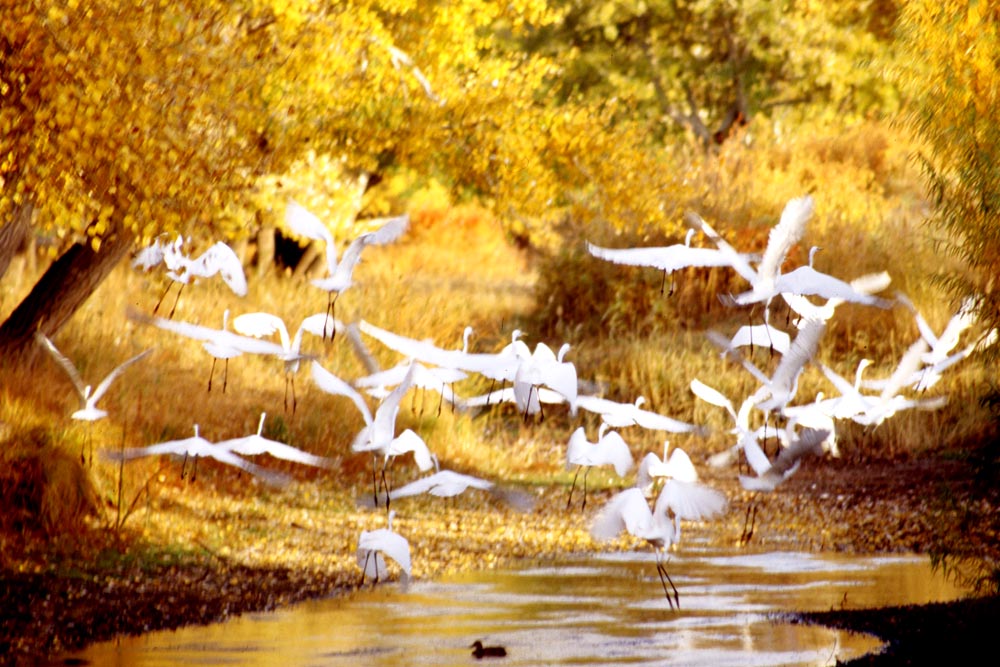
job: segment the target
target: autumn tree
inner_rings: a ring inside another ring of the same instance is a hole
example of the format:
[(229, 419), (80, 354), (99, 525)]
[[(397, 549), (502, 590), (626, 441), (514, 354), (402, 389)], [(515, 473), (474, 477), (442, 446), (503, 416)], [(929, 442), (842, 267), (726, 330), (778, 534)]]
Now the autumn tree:
[(521, 0), (505, 4), (411, 0), (336, 3), (284, 0), (152, 4), (137, 1), (81, 3), (67, 0), (3, 5), (0, 130), (3, 188), (0, 200), (0, 258), (6, 257), (28, 228), (62, 239), (68, 246), (0, 329), (0, 352), (6, 359), (26, 349), (36, 328), (52, 336), (135, 243), (165, 232), (192, 231), (202, 236), (240, 234), (253, 222), (263, 184), (311, 154), (333, 158), (346, 176), (359, 182), (386, 169), (405, 167), (444, 177), (458, 190), (474, 192), (531, 236), (564, 211), (600, 217), (614, 224), (649, 224), (662, 214), (674, 180), (660, 168), (641, 127), (615, 119), (615, 103), (583, 101), (568, 107), (544, 94), (562, 70), (553, 59), (520, 50), (523, 38), (560, 18), (539, 0)]
[[(937, 276), (957, 300), (972, 295), (979, 299), (977, 310), (981, 322), (988, 327), (1000, 327), (1000, 223), (1000, 168), (996, 165), (1000, 147), (1000, 8), (989, 3), (960, 0), (938, 2), (918, 0), (906, 4), (902, 17), (902, 40), (910, 56), (899, 74), (908, 95), (905, 121), (927, 144), (927, 150), (921, 157), (934, 206), (931, 225), (945, 234), (940, 248), (962, 260), (968, 271)], [(998, 346), (992, 346), (986, 352), (995, 360)]]
[(661, 138), (683, 131), (693, 134), (704, 146), (723, 139), (738, 124), (758, 114), (772, 114), (787, 108), (829, 109), (828, 113), (855, 115), (893, 100), (895, 92), (879, 71), (865, 65), (884, 54), (891, 41), (896, 2), (889, 0), (832, 3), (812, 2), (773, 3), (766, 0), (719, 1), (715, 0), (562, 0), (554, 4), (566, 13), (563, 21), (536, 32), (525, 45), (531, 50), (548, 54), (561, 53), (566, 75), (554, 81), (553, 93), (568, 101), (582, 97), (624, 100), (623, 107), (648, 120)]

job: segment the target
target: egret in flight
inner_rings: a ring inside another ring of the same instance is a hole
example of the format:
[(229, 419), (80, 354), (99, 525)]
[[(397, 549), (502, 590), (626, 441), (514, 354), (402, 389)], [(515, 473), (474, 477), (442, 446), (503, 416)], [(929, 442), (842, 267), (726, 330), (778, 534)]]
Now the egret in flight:
[[(56, 348), (53, 342), (40, 331), (36, 331), (35, 336), (36, 340), (56, 361), (63, 369), (70, 378), (79, 397), (80, 407), (71, 414), (71, 419), (92, 422), (105, 418), (108, 414), (106, 410), (97, 407), (97, 403), (105, 394), (114, 380), (118, 378), (128, 367), (149, 355), (153, 349), (146, 350), (130, 358), (116, 367), (93, 389), (91, 385), (85, 384), (74, 364)], [(83, 452), (81, 448), (81, 461), (85, 461)]]

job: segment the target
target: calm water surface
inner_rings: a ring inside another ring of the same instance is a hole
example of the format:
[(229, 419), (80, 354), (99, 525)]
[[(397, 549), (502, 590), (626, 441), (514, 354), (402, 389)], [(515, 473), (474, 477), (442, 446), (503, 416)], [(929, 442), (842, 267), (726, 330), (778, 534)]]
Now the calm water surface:
[(222, 624), (165, 631), (103, 644), (74, 655), (97, 665), (147, 666), (162, 665), (248, 665), (289, 667), (293, 665), (474, 665), (468, 646), (477, 639), (507, 647), (508, 658), (488, 661), (497, 665), (825, 665), (873, 650), (880, 644), (872, 638), (776, 620), (776, 614), (796, 610), (820, 610), (941, 601), (961, 597), (963, 592), (930, 570), (927, 556), (868, 557), (782, 552), (746, 554), (689, 547), (671, 557), (668, 568), (681, 596), (681, 611), (671, 611), (664, 598), (651, 553), (601, 554), (495, 572), (477, 572), (412, 584), (406, 592), (394, 583), (343, 598), (305, 603), (280, 612), (247, 615)]

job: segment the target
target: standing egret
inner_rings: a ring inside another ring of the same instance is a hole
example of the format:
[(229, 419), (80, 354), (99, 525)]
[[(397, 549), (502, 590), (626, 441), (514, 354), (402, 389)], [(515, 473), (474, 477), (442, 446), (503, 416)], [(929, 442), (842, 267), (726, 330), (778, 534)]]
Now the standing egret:
[[(338, 295), (353, 285), (353, 272), (360, 259), (363, 248), (368, 245), (383, 245), (396, 240), (405, 232), (410, 221), (407, 214), (379, 221), (369, 221), (381, 223), (377, 230), (359, 236), (351, 242), (338, 262), (337, 252), (333, 237), (328, 227), (315, 215), (293, 200), (289, 200), (286, 210), (286, 222), (293, 233), (314, 240), (325, 242), (328, 274), (325, 278), (311, 280), (311, 284), (328, 293), (328, 300), (326, 314), (332, 317), (335, 313), (334, 308)], [(337, 330), (331, 328), (331, 339)], [(321, 336), (326, 337), (326, 328)]]
[(599, 429), (597, 442), (591, 442), (587, 439), (584, 427), (580, 427), (574, 431), (568, 442), (566, 460), (566, 469), (577, 466), (567, 501), (567, 509), (571, 506), (573, 492), (581, 468), (587, 467), (583, 480), (583, 498), (582, 509), (586, 508), (587, 484), (587, 477), (592, 468), (608, 465), (614, 466), (616, 474), (623, 477), (633, 467), (634, 461), (631, 451), (621, 435), (614, 431), (606, 432), (608, 427), (607, 423), (602, 423)]
[[(85, 384), (74, 364), (57, 349), (53, 342), (40, 331), (36, 331), (35, 336), (36, 340), (56, 361), (63, 369), (70, 378), (79, 397), (80, 407), (70, 415), (72, 419), (89, 422), (93, 422), (102, 419), (108, 415), (107, 411), (98, 408), (96, 404), (108, 390), (112, 382), (120, 376), (128, 367), (150, 354), (152, 348), (132, 357), (116, 367), (107, 375), (93, 391), (91, 385)], [(81, 461), (85, 461), (83, 450), (81, 448)]]
[(373, 585), (387, 576), (388, 570), (384, 559), (384, 555), (395, 561), (401, 567), (404, 586), (412, 575), (409, 543), (405, 538), (393, 531), (392, 525), (395, 511), (390, 511), (388, 515), (388, 527), (371, 531), (362, 531), (359, 537), (356, 555), (358, 564), (362, 571), (362, 586), (366, 576), (373, 580)]
[(306, 317), (301, 323), (295, 334), (294, 338), (290, 338), (288, 330), (284, 322), (280, 317), (263, 312), (241, 314), (233, 320), (233, 329), (241, 334), (258, 338), (266, 338), (277, 333), (280, 337), (281, 345), (285, 352), (283, 358), (285, 365), (285, 408), (287, 412), (288, 387), (291, 383), (293, 406), (293, 416), (297, 405), (294, 382), (294, 374), (298, 371), (300, 362), (303, 357), (300, 352), (303, 334), (307, 332), (316, 336), (322, 337), (328, 326), (342, 329), (343, 325), (332, 318), (329, 314), (319, 313)]

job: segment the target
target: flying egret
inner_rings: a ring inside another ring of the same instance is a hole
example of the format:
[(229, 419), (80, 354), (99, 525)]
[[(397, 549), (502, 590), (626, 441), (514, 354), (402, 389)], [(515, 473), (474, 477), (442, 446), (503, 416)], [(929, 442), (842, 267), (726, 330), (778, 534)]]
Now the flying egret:
[[(338, 295), (353, 285), (353, 272), (360, 259), (362, 250), (369, 245), (383, 245), (396, 240), (404, 233), (409, 224), (409, 218), (407, 214), (378, 221), (379, 227), (375, 231), (363, 234), (353, 240), (348, 246), (338, 262), (336, 246), (329, 228), (315, 215), (293, 200), (289, 200), (286, 210), (286, 222), (293, 233), (313, 240), (326, 242), (327, 277), (312, 280), (311, 284), (328, 293), (328, 300), (326, 314), (332, 317), (335, 313), (335, 305)], [(334, 328), (331, 332), (331, 339), (336, 332)], [(326, 336), (325, 328), (322, 337)]]
[(426, 341), (409, 338), (380, 328), (363, 320), (358, 325), (361, 331), (408, 358), (438, 367), (477, 373), (494, 381), (511, 382), (522, 360), (531, 357), (531, 351), (524, 342), (520, 340), (521, 330), (514, 330), (511, 343), (506, 346), (498, 353), (470, 353), (464, 350), (444, 349)]
[[(146, 271), (162, 262), (166, 267), (166, 275), (171, 281), (180, 285), (175, 301), (168, 318), (172, 318), (184, 286), (194, 278), (208, 279), (218, 274), (231, 290), (240, 297), (247, 295), (247, 284), (242, 264), (234, 251), (223, 242), (217, 242), (200, 255), (193, 259), (183, 254), (181, 249), (184, 243), (183, 237), (179, 235), (174, 242), (161, 244), (159, 239), (138, 253), (132, 264), (134, 268), (141, 268)], [(153, 315), (157, 312), (172, 283), (169, 283), (154, 308)]]
[(575, 364), (563, 360), (570, 347), (568, 343), (564, 344), (556, 355), (547, 344), (539, 342), (530, 357), (522, 359), (515, 372), (513, 381), (515, 400), (519, 408), (523, 409), (525, 418), (532, 393), (537, 391), (543, 385), (562, 395), (569, 404), (571, 414), (575, 415), (577, 408), (576, 401), (578, 394), (578, 380)]
[(608, 427), (607, 423), (602, 423), (599, 429), (597, 442), (588, 441), (584, 427), (577, 428), (570, 437), (567, 447), (566, 466), (567, 471), (575, 464), (576, 470), (567, 501), (567, 509), (571, 506), (573, 492), (581, 468), (587, 467), (583, 480), (583, 498), (582, 509), (586, 508), (587, 484), (587, 477), (592, 468), (609, 465), (614, 467), (616, 474), (623, 477), (633, 466), (635, 461), (627, 444), (620, 434), (614, 431), (607, 432)]
[[(380, 404), (371, 420), (361, 429), (352, 442), (351, 449), (356, 452), (373, 452), (373, 497), (376, 507), (378, 502), (376, 458), (381, 453), (387, 463), (395, 438), (395, 424), (402, 399), (412, 386), (414, 369), (412, 364), (403, 380)], [(415, 441), (408, 436), (401, 442), (396, 444), (397, 448), (407, 445), (416, 445)], [(382, 483), (388, 493), (385, 477), (385, 465), (382, 467)], [(387, 497), (387, 508), (390, 502)], [(423, 458), (418, 463), (423, 463)]]
[[(216, 364), (219, 359), (223, 359), (225, 363), (224, 370), (223, 393), (225, 393), (228, 382), (228, 364), (229, 360), (243, 354), (243, 350), (231, 342), (232, 341), (216, 340), (207, 340), (203, 343), (203, 347), (213, 358), (208, 385), (208, 391), (211, 391), (212, 383), (214, 376), (214, 371)], [(222, 331), (227, 331), (228, 327), (229, 310), (227, 308), (223, 314), (223, 322)]]
[(413, 380), (413, 386), (438, 392), (441, 397), (438, 408), (438, 414), (440, 414), (441, 405), (445, 400), (454, 406), (459, 401), (450, 385), (469, 377), (466, 372), (457, 369), (429, 366), (416, 362), (404, 362), (394, 367), (354, 380), (354, 386), (359, 388), (366, 389), (369, 394), (377, 398), (384, 398), (389, 392), (388, 388), (398, 385), (409, 371), (410, 363), (416, 365)]
[(412, 575), (409, 543), (405, 538), (393, 531), (393, 520), (396, 511), (390, 511), (388, 515), (388, 527), (371, 531), (362, 531), (359, 537), (356, 555), (358, 564), (362, 571), (362, 586), (366, 576), (373, 580), (373, 585), (387, 576), (388, 572), (384, 557), (389, 557), (399, 565), (402, 571), (402, 579), (404, 586)]
[(363, 396), (345, 381), (329, 372), (317, 361), (313, 361), (311, 365), (311, 375), (315, 385), (326, 393), (333, 395), (349, 398), (357, 408), (365, 422), (366, 426), (373, 423), (374, 418)]
[[(196, 466), (198, 457), (208, 457), (254, 475), (273, 486), (282, 486), (288, 482), (288, 476), (267, 470), (242, 458), (230, 450), (216, 445), (199, 435), (199, 424), (194, 424), (194, 436), (182, 439), (167, 441), (145, 447), (124, 449), (120, 451), (108, 451), (103, 454), (107, 459), (128, 461), (138, 458), (157, 455), (170, 455), (183, 456), (186, 464), (187, 458), (194, 457)], [(182, 467), (182, 479), (185, 474)], [(192, 482), (196, 473), (192, 473)]]
[(302, 356), (300, 352), (303, 334), (307, 332), (316, 336), (323, 337), (327, 327), (343, 329), (343, 325), (328, 314), (318, 313), (304, 318), (292, 339), (284, 322), (280, 317), (263, 312), (241, 314), (233, 320), (233, 329), (241, 334), (258, 338), (266, 338), (278, 333), (284, 353), (283, 358), (285, 366), (285, 408), (287, 412), (287, 397), (289, 384), (291, 384), (294, 414), (297, 404), (294, 382), (294, 375), (298, 370)]
[[(675, 244), (663, 247), (646, 247), (619, 249), (604, 248), (587, 242), (586, 246), (589, 253), (597, 258), (621, 265), (653, 267), (663, 272), (663, 283), (661, 283), (661, 295), (667, 274), (671, 274), (671, 287), (669, 295), (673, 294), (674, 288), (672, 275), (674, 271), (689, 267), (710, 267), (729, 266), (731, 262), (729, 257), (718, 249), (690, 247), (690, 243), (696, 229), (688, 229), (684, 244)], [(755, 255), (743, 255), (744, 261), (752, 261)]]
[(822, 445), (829, 438), (830, 432), (820, 429), (804, 428), (780, 452), (775, 460), (766, 465), (760, 464), (754, 467), (756, 475), (755, 477), (740, 475), (739, 480), (742, 487), (747, 490), (752, 491), (772, 492), (782, 483), (797, 471), (804, 456), (811, 454), (822, 454)]
[(263, 428), (266, 417), (266, 412), (262, 412), (260, 418), (257, 432), (250, 435), (217, 442), (216, 447), (244, 456), (254, 456), (266, 453), (275, 458), (316, 467), (329, 468), (333, 466), (334, 461), (326, 457), (314, 455), (282, 442), (263, 437)]
[(694, 433), (703, 434), (706, 430), (702, 427), (659, 414), (642, 408), (646, 401), (645, 397), (639, 396), (634, 403), (622, 403), (591, 395), (578, 395), (577, 400), (578, 407), (593, 413), (600, 414), (603, 421), (613, 428), (625, 428), (631, 426), (639, 426), (648, 430), (654, 430), (675, 433)]
[(439, 469), (437, 458), (433, 457), (435, 473), (422, 477), (389, 492), (389, 498), (392, 500), (426, 493), (436, 497), (453, 497), (461, 494), (470, 489), (485, 491), (505, 502), (516, 510), (529, 511), (534, 503), (531, 495), (508, 489), (503, 489), (491, 481), (449, 470)]
[(690, 212), (687, 217), (688, 223), (693, 227), (700, 230), (715, 243), (728, 262), (752, 287), (752, 291), (734, 299), (735, 304), (743, 305), (763, 301), (769, 304), (772, 297), (778, 293), (775, 289), (775, 283), (780, 273), (780, 267), (792, 246), (802, 238), (806, 224), (813, 214), (814, 204), (812, 197), (806, 196), (790, 200), (786, 205), (776, 226), (770, 230), (767, 246), (758, 267), (754, 269), (747, 260), (722, 238), (709, 224), (696, 214)]
[[(63, 369), (70, 378), (79, 397), (80, 407), (70, 415), (72, 419), (81, 421), (92, 422), (105, 418), (108, 414), (105, 410), (98, 408), (96, 404), (105, 394), (114, 380), (118, 378), (128, 367), (150, 354), (153, 349), (148, 349), (130, 358), (116, 367), (92, 390), (92, 386), (85, 384), (74, 364), (56, 348), (53, 342), (40, 331), (36, 331), (35, 336), (36, 340), (56, 361)], [(81, 461), (84, 461), (84, 454), (81, 448)]]

